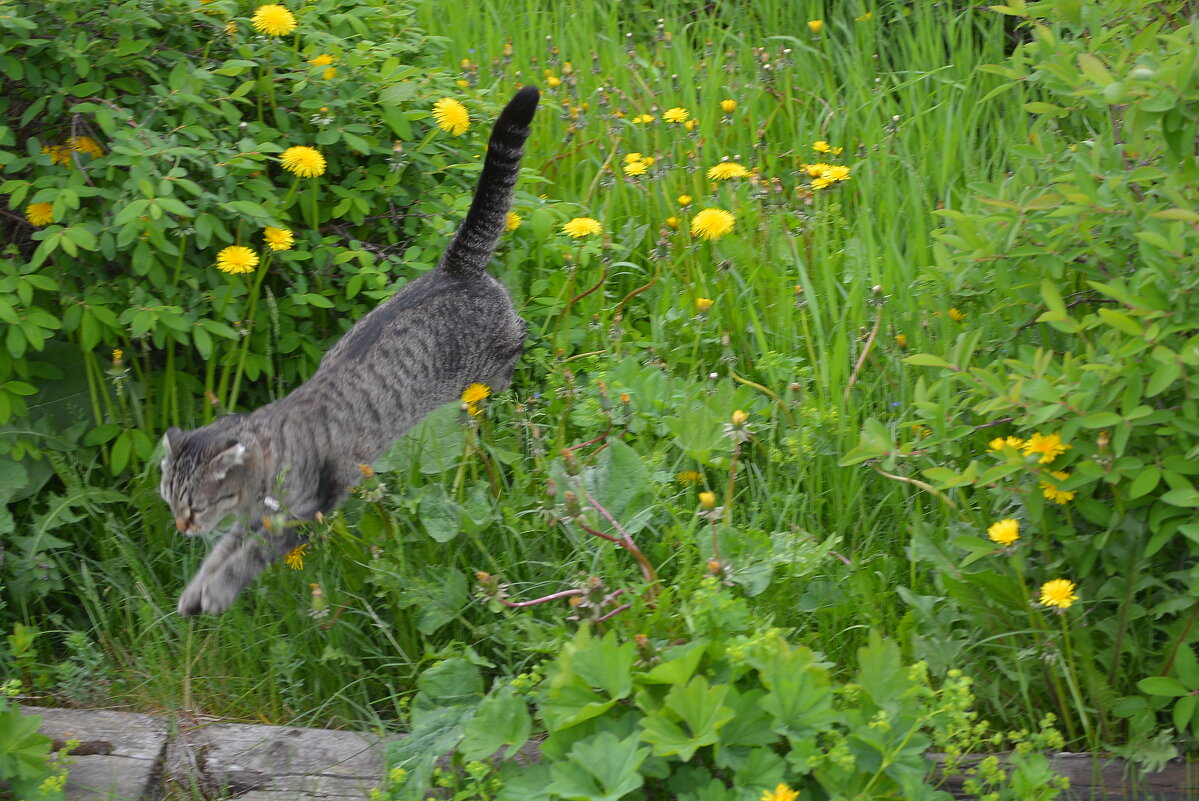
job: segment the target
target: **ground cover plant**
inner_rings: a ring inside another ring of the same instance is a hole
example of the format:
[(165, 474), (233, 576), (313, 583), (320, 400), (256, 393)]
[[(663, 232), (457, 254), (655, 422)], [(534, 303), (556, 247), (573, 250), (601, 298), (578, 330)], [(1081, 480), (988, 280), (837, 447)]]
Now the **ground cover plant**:
[[(1195, 176), (1196, 33), (1181, 3), (1051, 1), (986, 8), (954, 3), (592, 3), (569, 12), (540, 0), (446, 4), (319, 0), (302, 5), (192, 2), (0, 4), (1, 319), (7, 324), (0, 359), (0, 628), (0, 665), (43, 700), (320, 725), (411, 725), (425, 746), (393, 755), (397, 799), (434, 780), (429, 755), (462, 743), (464, 764), (530, 731), (550, 733), (549, 797), (611, 797), (650, 791), (713, 799), (755, 793), (913, 797), (934, 792), (923, 750), (1050, 746), (1117, 751), (1151, 768), (1196, 746), (1196, 477)], [(279, 397), (310, 373), (338, 334), (403, 282), (432, 268), (463, 213), (494, 112), (524, 82), (544, 90), (509, 227), (492, 270), (511, 290), (532, 332), (511, 391), (439, 410), (365, 474), (353, 500), (222, 618), (180, 621), (170, 610), (203, 547), (180, 540), (156, 491), (158, 436)], [(828, 707), (801, 732), (760, 704), (800, 692), (774, 677), (773, 659), (794, 660)], [(609, 784), (579, 772), (600, 741), (629, 757)], [(747, 741), (722, 712), (754, 707), (771, 735)], [(508, 774), (479, 764), (463, 796), (500, 793)], [(973, 777), (1011, 795), (1043, 766), (1029, 762), (1008, 776)], [(909, 683), (872, 686), (880, 662)]]

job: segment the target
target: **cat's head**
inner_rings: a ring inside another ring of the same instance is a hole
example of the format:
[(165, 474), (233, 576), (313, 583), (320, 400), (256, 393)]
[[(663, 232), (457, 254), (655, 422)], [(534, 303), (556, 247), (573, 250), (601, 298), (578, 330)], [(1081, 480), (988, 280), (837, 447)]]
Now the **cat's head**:
[(172, 510), (178, 531), (190, 535), (201, 535), (210, 532), (225, 518), (235, 514), (254, 501), (261, 493), (262, 455), (260, 445), (252, 432), (241, 430), (232, 418), (224, 418), (210, 425), (190, 432), (171, 427), (163, 437), (164, 455), (161, 465), (160, 493)]

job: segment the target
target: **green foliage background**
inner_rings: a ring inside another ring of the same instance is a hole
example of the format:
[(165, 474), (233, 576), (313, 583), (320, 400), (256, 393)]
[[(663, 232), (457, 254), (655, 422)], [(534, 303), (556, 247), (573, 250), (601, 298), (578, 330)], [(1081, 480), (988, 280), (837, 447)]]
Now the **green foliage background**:
[[(559, 651), (583, 621), (664, 644), (687, 635), (688, 600), (712, 572), (761, 627), (776, 625), (850, 674), (871, 630), (888, 635), (939, 679), (957, 667), (975, 676), (979, 707), (1011, 728), (1034, 728), (1054, 709), (1072, 747), (1113, 748), (1151, 765), (1194, 746), (1199, 731), (1195, 561), (1199, 420), (1196, 398), (1196, 37), (1183, 3), (1056, 1), (982, 8), (957, 4), (592, 4), (570, 11), (537, 1), (459, 4), (314, 1), (295, 8), (297, 31), (282, 38), (255, 34), (249, 4), (214, 2), (0, 3), (0, 233), (0, 499), (0, 623), (8, 635), (0, 664), (55, 700), (338, 725), (406, 717), (421, 670), (452, 656), (500, 677), (528, 671)], [(191, 426), (283, 396), (313, 371), (327, 346), (379, 301), (434, 264), (465, 211), (491, 119), (520, 83), (544, 89), (514, 209), (524, 222), (505, 237), (494, 264), (533, 332), (512, 391), (491, 400), (478, 420), (447, 407), (399, 442), (336, 519), (316, 527), (303, 571), (272, 570), (221, 620), (181, 621), (170, 611), (203, 546), (178, 540), (157, 490), (155, 447), (167, 425)], [(619, 596), (645, 598), (645, 570), (613, 544), (609, 510), (673, 592), (606, 618)], [(278, 153), (295, 144), (319, 148), (329, 166), (321, 177), (297, 180), (279, 166)], [(1050, 464), (990, 441), (1040, 432), (1071, 446)], [(688, 223), (704, 207), (732, 211), (735, 231), (713, 242), (692, 237)], [(465, 103), (473, 127), (457, 138), (437, 128), (429, 111), (442, 96)], [(256, 273), (228, 276), (214, 267), (219, 250), (235, 243), (261, 252)], [(1076, 582), (1079, 601), (1062, 611), (1038, 603), (1038, 587), (1057, 577)], [(805, 165), (822, 159), (850, 167), (850, 180), (814, 190)], [(998, 519), (1018, 520), (1022, 539), (1005, 549), (985, 537)], [(602, 235), (571, 240), (560, 225), (582, 215), (600, 221)], [(266, 225), (293, 230), (295, 247), (273, 254), (262, 245)], [(594, 605), (505, 606), (566, 590)], [(751, 175), (716, 183), (705, 174), (723, 160), (745, 165)], [(654, 158), (643, 176), (622, 171), (630, 152)], [(1064, 506), (1045, 498), (1042, 481), (1074, 495)], [(26, 208), (46, 203), (51, 220), (34, 226)], [(673, 106), (688, 110), (688, 125), (661, 118)], [(698, 515), (705, 490), (720, 511)]]

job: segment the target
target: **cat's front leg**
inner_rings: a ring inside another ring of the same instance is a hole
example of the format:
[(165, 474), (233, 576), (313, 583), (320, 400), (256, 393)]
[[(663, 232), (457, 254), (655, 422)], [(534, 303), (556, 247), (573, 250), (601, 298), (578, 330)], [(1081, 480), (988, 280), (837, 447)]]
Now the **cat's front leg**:
[(241, 526), (237, 526), (219, 539), (217, 543), (206, 557), (180, 597), (177, 607), (178, 612), (182, 617), (197, 614), (203, 610), (202, 600), (205, 586), (209, 579), (242, 544), (245, 531)]
[(257, 527), (242, 538), (236, 549), (229, 553), (213, 571), (203, 577), (199, 595), (199, 610), (207, 614), (220, 614), (229, 608), (243, 589), (270, 564), (295, 547), (303, 540), (290, 527), (277, 535)]

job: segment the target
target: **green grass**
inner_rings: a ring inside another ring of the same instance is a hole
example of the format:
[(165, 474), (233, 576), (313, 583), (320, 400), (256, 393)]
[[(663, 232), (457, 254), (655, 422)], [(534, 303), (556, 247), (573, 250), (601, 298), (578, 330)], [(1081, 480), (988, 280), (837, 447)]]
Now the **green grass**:
[[(781, 536), (812, 558), (790, 563), (753, 602), (762, 618), (790, 630), (838, 664), (849, 665), (871, 627), (900, 637), (912, 627), (896, 588), (929, 593), (928, 572), (908, 551), (914, 522), (941, 532), (953, 521), (934, 497), (860, 467), (838, 467), (868, 416), (912, 424), (915, 384), (894, 337), (905, 334), (909, 351), (940, 350), (965, 330), (990, 330), (985, 307), (945, 293), (950, 283), (933, 277), (935, 210), (961, 204), (972, 182), (996, 179), (1011, 167), (1007, 153), (1029, 133), (1015, 92), (986, 100), (998, 80), (975, 68), (1002, 60), (1008, 43), (1002, 17), (977, 7), (946, 4), (837, 5), (836, 18), (814, 3), (721, 3), (709, 12), (692, 3), (660, 3), (654, 11), (626, 3), (519, 2), (423, 3), (417, 18), (430, 35), (444, 38), (444, 68), (457, 73), (464, 58), (477, 63), (478, 87), (461, 92), (476, 119), (526, 81), (546, 90), (529, 144), (517, 206), (527, 225), (503, 246), (498, 274), (514, 290), (535, 335), (510, 396), (493, 401), (481, 434), (501, 491), (491, 506), (493, 524), (442, 546), (421, 528), (421, 493), (436, 485), (459, 500), (488, 483), (488, 468), (475, 452), (462, 470), (423, 473), (413, 465), (384, 477), (393, 493), (382, 516), (361, 500), (349, 504), (346, 519), (363, 522), (359, 531), (333, 524), (330, 545), (317, 545), (303, 573), (274, 569), (220, 620), (181, 620), (172, 614), (175, 594), (202, 557), (202, 544), (174, 538), (152, 466), (129, 488), (134, 504), (125, 514), (96, 511), (93, 536), (104, 545), (94, 557), (65, 564), (89, 633), (108, 658), (106, 702), (143, 709), (184, 708), (245, 719), (349, 725), (401, 716), (419, 671), (432, 659), (468, 649), (498, 673), (521, 672), (555, 650), (572, 625), (557, 604), (526, 613), (498, 613), (470, 600), (477, 569), (501, 575), (515, 597), (527, 598), (568, 587), (582, 575), (600, 575), (614, 588), (637, 577), (631, 559), (538, 520), (554, 455), (604, 431), (596, 382), (630, 392), (639, 423), (626, 437), (652, 475), (660, 503), (638, 539), (665, 576), (684, 589), (702, 576), (707, 534), (694, 515), (697, 489), (709, 489), (734, 507), (733, 524), (748, 539)], [(744, 449), (729, 499), (727, 442), (690, 455), (654, 418), (691, 412), (725, 420), (737, 407), (752, 410), (755, 437)], [(817, 139), (839, 146), (852, 179), (815, 193), (800, 193), (801, 164), (818, 160)], [(713, 243), (694, 243), (685, 231), (690, 214), (710, 205), (735, 213), (735, 233)], [(573, 216), (592, 216), (604, 225), (604, 247), (529, 233), (542, 219), (557, 225)], [(41, 620), (49, 638), (78, 625), (81, 616), (15, 609), (16, 617)], [(621, 177), (624, 154), (635, 151), (656, 158), (654, 180)], [(705, 170), (728, 157), (758, 175), (714, 185)], [(662, 111), (678, 105), (700, 120), (694, 132), (661, 120)], [(655, 620), (651, 611), (633, 611), (611, 623), (631, 633)], [(374, 555), (368, 527), (394, 527), (390, 549)], [(673, 477), (685, 469), (704, 472), (702, 487), (681, 487)], [(422, 613), (444, 601), (448, 618), (437, 627)], [(567, 60), (575, 80), (550, 89), (545, 70), (562, 80)], [(456, 157), (469, 164), (484, 140), (477, 136)], [(693, 312), (699, 296), (716, 301), (704, 318)], [(726, 121), (717, 104), (725, 98), (738, 102)], [(955, 305), (968, 315), (962, 324), (944, 314)], [(642, 112), (660, 118), (650, 125), (630, 122)], [(872, 350), (862, 361), (865, 338), (876, 329)], [(820, 35), (812, 35), (807, 20), (824, 19)], [(689, 211), (677, 203), (681, 193), (696, 198)], [(578, 399), (556, 393), (573, 382)]]

